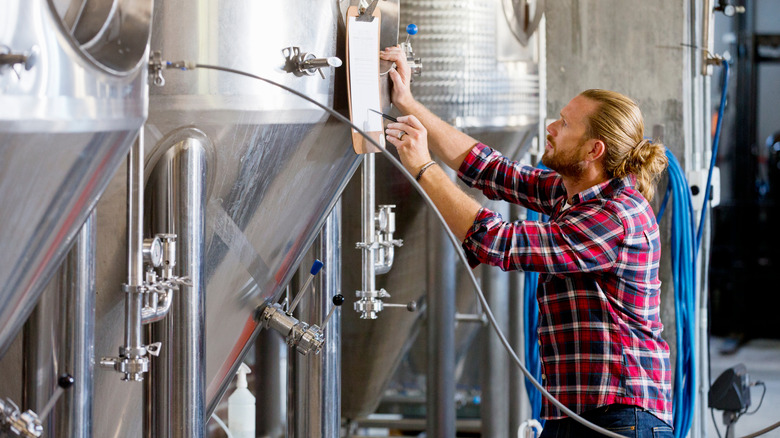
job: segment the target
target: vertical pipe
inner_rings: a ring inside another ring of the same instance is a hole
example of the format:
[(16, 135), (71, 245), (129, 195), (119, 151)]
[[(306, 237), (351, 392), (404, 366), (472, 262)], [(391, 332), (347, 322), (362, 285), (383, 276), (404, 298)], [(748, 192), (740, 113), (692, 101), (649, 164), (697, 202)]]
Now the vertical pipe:
[(57, 375), (67, 373), (74, 377), (75, 385), (65, 392), (44, 424), (44, 430), (47, 436), (80, 437), (92, 437), (92, 402), (94, 343), (95, 269), (95, 215), (94, 210), (83, 225), (57, 275), (43, 293), (38, 304), (25, 325), (24, 334), (24, 357), (23, 378), (24, 384), (23, 407), (40, 413), (57, 388)]
[[(130, 150), (128, 157), (127, 188), (127, 196), (128, 262), (128, 286), (139, 286), (143, 284), (143, 257), (142, 253), (143, 237), (143, 210), (144, 153), (143, 128)], [(126, 319), (124, 348), (128, 358), (140, 357), (143, 346), (141, 331), (141, 319), (142, 297), (140, 293), (126, 292), (125, 297), (125, 309)]]
[[(58, 275), (44, 290), (36, 306), (24, 325), (23, 339), (22, 398), (20, 407), (24, 410), (30, 409), (39, 413), (44, 407), (56, 388), (56, 351), (60, 348), (57, 344), (57, 328), (60, 292), (58, 288)], [(43, 424), (44, 432), (52, 431), (55, 419), (51, 414)]]
[[(509, 276), (508, 309), (509, 340), (513, 348), (521, 357), (524, 350), (524, 324), (523, 317), (524, 294), (525, 294), (523, 277), (522, 273), (504, 274)], [(530, 411), (526, 412), (524, 376), (518, 367), (509, 365), (509, 428), (510, 434), (515, 434), (524, 420), (530, 417)], [(513, 204), (510, 208), (513, 218), (518, 217), (521, 208)]]
[[(295, 425), (289, 436), (312, 438), (327, 437), (336, 437), (340, 435), (340, 404), (341, 400), (340, 363), (341, 354), (339, 341), (341, 329), (340, 309), (337, 309), (324, 329), (325, 343), (319, 355), (311, 354), (305, 357), (292, 353), (295, 357), (294, 375), (291, 380), (294, 386), (293, 390), (294, 410), (292, 417)], [(332, 210), (310, 252), (313, 256), (307, 258), (301, 268), (306, 268), (311, 260), (316, 257), (323, 262), (324, 268), (318, 276), (314, 293), (308, 295), (301, 303), (298, 317), (309, 324), (320, 324), (326, 317), (332, 305), (332, 297), (340, 292), (341, 284), (340, 245), (341, 202), (339, 200)]]
[(180, 286), (172, 321), (173, 329), (173, 338), (168, 344), (173, 354), (171, 377), (172, 432), (174, 437), (193, 438), (205, 436), (205, 296), (202, 259), (204, 254), (206, 177), (205, 149), (198, 142), (187, 142), (175, 157), (173, 167), (173, 181), (169, 192), (174, 218), (174, 231), (177, 235), (177, 261), (180, 276), (189, 278), (192, 286)]
[[(509, 389), (507, 383), (509, 379), (509, 364), (507, 355), (498, 337), (491, 327), (487, 326), (482, 328), (484, 339), (484, 364), (482, 378), (482, 400), (481, 411), (483, 436), (496, 437), (502, 437), (509, 436)], [(484, 265), (482, 273), (482, 288), (489, 306), (493, 310), (496, 320), (502, 331), (506, 332), (509, 318), (509, 299), (508, 295), (509, 283), (509, 275), (495, 267)], [(490, 206), (493, 210), (505, 217), (509, 217), (509, 206), (506, 202)]]
[(255, 345), (255, 357), (256, 368), (255, 372), (263, 378), (255, 377), (256, 411), (256, 431), (258, 436), (272, 438), (282, 438), (285, 434), (287, 366), (288, 348), (283, 337), (271, 330), (262, 330), (258, 335)]
[(192, 286), (181, 286), (175, 293), (174, 303), (167, 318), (155, 325), (155, 339), (163, 342), (162, 352), (152, 372), (154, 383), (146, 388), (153, 406), (147, 409), (147, 427), (154, 429), (145, 431), (147, 436), (196, 438), (205, 436), (205, 296), (202, 259), (204, 255), (206, 172), (206, 149), (199, 139), (188, 138), (171, 147), (157, 166), (153, 175), (155, 210), (153, 224), (155, 233), (175, 233), (177, 237), (177, 257), (178, 277), (188, 277)]
[[(455, 416), (455, 343), (454, 331), (455, 313), (455, 253), (437, 218), (431, 213), (427, 213), (427, 244), (429, 248), (427, 262), (427, 363), (426, 396), (427, 436), (436, 437), (456, 437)], [(454, 173), (448, 169), (448, 175), (452, 178)]]
[[(362, 191), (362, 206), (361, 210), (362, 220), (362, 242), (369, 245), (374, 241), (375, 227), (374, 215), (375, 207), (375, 154), (371, 153), (364, 154), (363, 167), (361, 175)], [(375, 250), (371, 248), (363, 249), (362, 268), (362, 287), (364, 292), (376, 291), (375, 274)]]
[[(336, 437), (340, 435), (341, 399), (341, 309), (337, 308), (324, 329), (325, 343), (320, 355), (312, 357), (312, 388), (317, 390), (316, 403), (310, 405), (309, 409), (312, 415), (316, 415), (320, 420), (319, 428), (314, 428), (308, 436), (315, 437)], [(315, 250), (326, 267), (319, 277), (319, 295), (313, 300), (317, 305), (310, 314), (310, 322), (321, 324), (333, 306), (332, 297), (341, 292), (341, 203), (340, 199), (333, 208), (324, 225), (320, 237), (316, 243)]]
[(92, 436), (92, 398), (93, 394), (95, 315), (96, 225), (94, 210), (84, 224), (64, 264), (60, 281), (61, 298), (63, 302), (61, 306), (60, 326), (59, 359), (60, 368), (56, 374), (68, 373), (74, 377), (74, 385), (64, 393), (55, 411), (56, 425), (56, 432), (50, 436), (81, 438), (88, 438)]

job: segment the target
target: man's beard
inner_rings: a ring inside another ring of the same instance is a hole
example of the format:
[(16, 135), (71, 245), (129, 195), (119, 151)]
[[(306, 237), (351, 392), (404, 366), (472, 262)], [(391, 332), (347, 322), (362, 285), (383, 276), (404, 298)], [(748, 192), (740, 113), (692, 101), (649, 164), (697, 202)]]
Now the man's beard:
[(578, 155), (582, 147), (586, 140), (582, 140), (575, 149), (568, 151), (565, 155), (559, 154), (552, 154), (555, 150), (555, 144), (549, 135), (547, 139), (553, 147), (551, 150), (546, 150), (542, 158), (542, 164), (555, 171), (563, 176), (574, 178), (579, 178), (584, 174), (586, 167), (586, 163)]

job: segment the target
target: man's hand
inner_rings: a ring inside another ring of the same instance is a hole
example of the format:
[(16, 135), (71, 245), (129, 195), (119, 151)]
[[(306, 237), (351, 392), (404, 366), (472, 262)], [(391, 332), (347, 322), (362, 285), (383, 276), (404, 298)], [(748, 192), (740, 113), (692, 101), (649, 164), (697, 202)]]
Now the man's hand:
[(386, 134), (387, 141), (395, 146), (398, 152), (402, 162), (408, 171), (415, 177), (423, 165), (432, 160), (428, 149), (427, 136), (427, 130), (417, 118), (413, 115), (403, 116), (398, 118), (398, 123), (390, 123), (387, 125)]
[(397, 65), (395, 69), (390, 69), (389, 74), (393, 84), (391, 96), (392, 103), (403, 112), (407, 112), (406, 110), (414, 101), (410, 88), (411, 78), (411, 70), (407, 62), (405, 53), (399, 45), (386, 48), (386, 49), (380, 52), (380, 59), (387, 61), (393, 62)]

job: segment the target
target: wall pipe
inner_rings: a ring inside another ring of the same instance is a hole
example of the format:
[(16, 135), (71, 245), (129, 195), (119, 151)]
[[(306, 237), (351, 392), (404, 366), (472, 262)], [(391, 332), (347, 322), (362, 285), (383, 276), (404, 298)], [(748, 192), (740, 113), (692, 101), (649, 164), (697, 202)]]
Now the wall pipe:
[[(482, 369), (482, 400), (481, 411), (483, 436), (500, 437), (510, 436), (509, 393), (509, 366), (508, 359), (499, 339), (488, 325), (482, 328), (484, 365)], [(483, 264), (482, 268), (482, 287), (489, 306), (493, 309), (496, 321), (503, 331), (508, 329), (509, 309), (509, 275), (496, 267)], [(509, 219), (509, 203), (495, 203), (489, 207), (504, 217)]]
[(64, 264), (60, 278), (61, 303), (60, 327), (59, 368), (56, 375), (69, 374), (74, 377), (74, 385), (64, 393), (56, 408), (55, 415), (56, 420), (55, 431), (51, 436), (79, 438), (88, 438), (92, 436), (92, 411), (94, 368), (95, 313), (96, 231), (96, 214), (94, 209), (83, 226)]
[[(427, 224), (427, 247), (429, 248), (427, 262), (427, 345), (426, 412), (427, 420), (426, 427), (428, 437), (456, 437), (455, 380), (455, 301), (452, 297), (455, 290), (455, 270), (456, 262), (453, 248), (435, 215), (428, 215)], [(448, 168), (442, 167), (451, 178), (455, 173)]]
[[(337, 309), (324, 328), (325, 343), (319, 355), (301, 356), (293, 353), (295, 365), (293, 374), (294, 383), (295, 407), (292, 417), (295, 424), (293, 436), (303, 438), (336, 437), (340, 435), (341, 373), (341, 353), (340, 349), (341, 321), (341, 309)], [(340, 293), (341, 285), (340, 244), (341, 212), (341, 201), (338, 201), (325, 221), (319, 237), (314, 243), (311, 251), (317, 259), (323, 262), (324, 268), (317, 278), (315, 291), (302, 301), (299, 314), (301, 320), (320, 325), (331, 309), (333, 296)]]
[(177, 235), (176, 265), (179, 270), (178, 277), (188, 277), (191, 285), (181, 284), (175, 296), (171, 314), (154, 328), (154, 340), (161, 340), (164, 346), (152, 372), (153, 381), (146, 389), (151, 405), (147, 407), (146, 436), (185, 438), (204, 437), (206, 431), (205, 378), (205, 291), (202, 259), (205, 251), (206, 161), (206, 148), (202, 140), (189, 137), (174, 145), (161, 160), (152, 176), (154, 215), (152, 222), (155, 233), (173, 233)]

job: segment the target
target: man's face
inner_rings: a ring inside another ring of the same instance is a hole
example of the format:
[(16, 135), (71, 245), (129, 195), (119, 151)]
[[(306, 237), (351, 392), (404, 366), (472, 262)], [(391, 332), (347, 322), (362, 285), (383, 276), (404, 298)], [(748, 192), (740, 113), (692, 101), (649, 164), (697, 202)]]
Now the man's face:
[(597, 108), (597, 103), (581, 96), (577, 96), (573, 99), (562, 109), (558, 120), (548, 125), (547, 130), (548, 134), (542, 161), (544, 165), (564, 176), (576, 178), (582, 175), (587, 163), (584, 159), (588, 151), (586, 145), (587, 116)]

